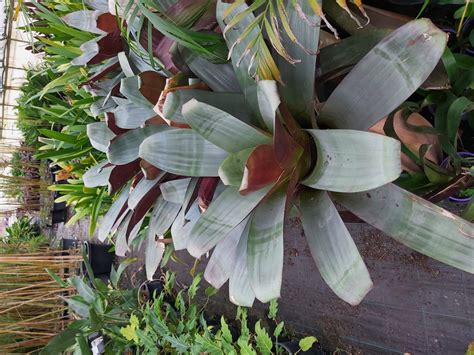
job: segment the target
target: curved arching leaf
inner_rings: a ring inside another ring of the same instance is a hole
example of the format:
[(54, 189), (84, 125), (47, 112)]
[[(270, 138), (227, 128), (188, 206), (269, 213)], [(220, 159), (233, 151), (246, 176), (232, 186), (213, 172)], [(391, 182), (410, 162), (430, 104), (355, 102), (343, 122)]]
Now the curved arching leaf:
[(227, 155), (227, 152), (209, 142), (190, 129), (169, 129), (152, 136), (143, 141), (140, 147), (140, 151), (139, 156), (162, 170), (176, 174), (186, 176), (218, 176), (218, 168)]
[(271, 186), (266, 187), (246, 196), (242, 196), (239, 192), (238, 188), (230, 186), (226, 188), (201, 216), (191, 232), (193, 238), (190, 242), (187, 248), (189, 253), (197, 258), (211, 249), (244, 219), (258, 204), (265, 196), (271, 188)]
[(252, 307), (255, 297), (254, 292), (250, 284), (247, 262), (247, 250), (249, 227), (250, 227), (249, 218), (247, 218), (241, 223), (245, 223), (245, 227), (236, 249), (235, 256), (235, 262), (234, 267), (229, 279), (229, 298), (231, 302), (237, 305), (247, 307)]
[(142, 126), (147, 120), (152, 118), (156, 116), (154, 109), (149, 107), (144, 107), (131, 102), (121, 102), (113, 112), (115, 118), (115, 122), (118, 127), (125, 129), (134, 129)]
[(112, 139), (116, 136), (107, 126), (106, 122), (95, 122), (87, 125), (87, 135), (89, 139), (92, 146), (96, 149), (102, 152), (106, 152), (109, 144)]
[(400, 141), (374, 133), (340, 129), (342, 130), (307, 130), (316, 142), (317, 156), (316, 165), (310, 175), (303, 180), (302, 184), (315, 188), (323, 190), (342, 192), (356, 192), (369, 190), (381, 186), (398, 178), (401, 172), (401, 150)]
[(309, 21), (301, 21), (301, 15), (290, 0), (285, 6), (284, 1), (276, 3), (282, 4), (281, 7), (286, 6), (286, 11), (288, 18), (281, 16), (280, 20), (281, 24), (285, 30), (282, 35), (282, 42), (290, 57), (300, 60), (300, 63), (292, 64), (280, 56), (277, 59), (279, 68), (283, 84), (279, 86), (280, 93), (292, 115), (297, 119), (299, 124), (304, 128), (314, 128), (314, 120), (315, 116), (314, 103), (314, 80), (316, 72), (316, 63), (319, 40), (320, 25), (320, 19), (310, 6), (309, 1), (302, 1), (300, 10)]
[(189, 89), (184, 90), (177, 90), (167, 94), (163, 107), (163, 115), (172, 121), (178, 123), (185, 124), (186, 122), (182, 114), (182, 109), (183, 105), (192, 99), (211, 105), (232, 115), (245, 123), (252, 124), (253, 118), (247, 102), (242, 94), (238, 93), (221, 93), (201, 90)]
[(258, 82), (257, 91), (257, 96), (261, 115), (263, 119), (268, 130), (273, 133), (274, 129), (274, 123), (277, 110), (281, 102), (280, 97), (278, 91), (278, 87), (276, 82), (272, 80), (262, 80)]
[(106, 159), (98, 164), (90, 168), (83, 176), (83, 181), (85, 186), (90, 188), (102, 186), (107, 186), (109, 182), (109, 178), (113, 170), (114, 166), (107, 166), (109, 163)]
[(111, 231), (119, 217), (124, 215), (126, 207), (127, 200), (129, 195), (129, 186), (123, 187), (123, 189), (117, 199), (112, 204), (107, 212), (104, 216), (100, 221), (98, 231), (98, 240), (103, 241), (110, 235)]
[(123, 165), (131, 162), (139, 158), (139, 153), (140, 145), (144, 142), (146, 138), (154, 135), (159, 132), (162, 132), (170, 128), (165, 125), (151, 125), (143, 128), (138, 128), (127, 132), (119, 136), (112, 140), (108, 149), (107, 154), (110, 163), (117, 165)]
[(241, 186), (244, 173), (245, 169), (245, 165), (250, 155), (254, 150), (254, 148), (249, 148), (233, 154), (229, 154), (227, 158), (223, 161), (219, 168), (218, 173), (220, 178), (225, 185), (236, 186)]
[(281, 188), (274, 192), (257, 207), (251, 217), (247, 249), (247, 264), (250, 283), (257, 299), (264, 303), (276, 298), (280, 297), (280, 292), (282, 280), (283, 264), (283, 234), (284, 216), (286, 197), (286, 189)]
[(350, 72), (332, 93), (322, 109), (318, 121), (330, 127), (347, 129), (366, 130), (395, 109), (409, 97), (428, 77), (440, 59), (446, 45), (447, 35), (436, 27), (427, 19), (421, 19), (410, 22), (394, 31), (377, 44)]
[(219, 289), (229, 278), (236, 266), (235, 263), (237, 247), (246, 226), (248, 222), (248, 218), (246, 218), (238, 225), (221, 241), (217, 244), (212, 253), (212, 255), (208, 262), (204, 273), (204, 277), (214, 288)]
[(210, 105), (192, 99), (183, 106), (182, 113), (186, 121), (193, 129), (207, 140), (212, 143), (228, 152), (233, 153), (261, 144), (272, 144), (272, 137), (243, 122), (228, 113)]
[(191, 178), (187, 178), (183, 179), (179, 179), (166, 182), (161, 184), (160, 188), (162, 193), (163, 198), (168, 202), (182, 205), (184, 202), (187, 190), (189, 185), (191, 181)]
[(162, 173), (155, 179), (151, 180), (141, 179), (135, 187), (131, 191), (129, 195), (128, 202), (128, 208), (133, 211), (140, 203), (145, 196), (153, 189), (158, 189), (159, 187), (157, 186), (165, 174), (166, 173)]
[(447, 264), (470, 273), (474, 274), (474, 224), (467, 221), (436, 205), (393, 184), (388, 184), (364, 193), (351, 194), (333, 193), (334, 199), (357, 216), (401, 243), (421, 253)]
[(353, 240), (333, 203), (325, 191), (310, 189), (303, 189), (299, 197), (299, 208), (306, 238), (310, 251), (322, 277), (329, 287), (342, 299), (352, 305), (358, 305), (372, 288), (372, 282), (366, 266)]

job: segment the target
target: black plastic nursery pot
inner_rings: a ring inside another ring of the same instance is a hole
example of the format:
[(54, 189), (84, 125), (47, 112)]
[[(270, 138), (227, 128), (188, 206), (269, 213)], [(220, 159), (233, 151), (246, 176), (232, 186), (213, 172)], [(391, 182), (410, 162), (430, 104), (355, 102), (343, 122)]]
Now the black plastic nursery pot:
[(61, 202), (63, 203), (54, 203), (52, 213), (52, 224), (56, 224), (65, 222), (67, 219), (67, 212), (68, 210), (65, 202)]
[(112, 266), (114, 262), (115, 256), (114, 252), (110, 252), (112, 245), (106, 244), (94, 244), (87, 241), (84, 244), (85, 252), (87, 256), (93, 272), (96, 277), (105, 276), (109, 276), (111, 271)]
[[(157, 279), (153, 280), (148, 280), (142, 283), (140, 286), (138, 291), (143, 301), (151, 301), (161, 293), (164, 289), (164, 284), (162, 280), (160, 279)], [(165, 298), (166, 301), (170, 302), (172, 300), (169, 300)]]

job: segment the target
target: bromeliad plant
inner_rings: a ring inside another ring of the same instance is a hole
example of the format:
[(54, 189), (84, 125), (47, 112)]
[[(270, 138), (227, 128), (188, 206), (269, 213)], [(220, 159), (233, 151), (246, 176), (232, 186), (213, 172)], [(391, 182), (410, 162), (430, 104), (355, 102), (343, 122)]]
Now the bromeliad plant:
[[(296, 204), (311, 252), (324, 279), (337, 295), (351, 304), (358, 304), (373, 286), (369, 273), (332, 200), (340, 204), (367, 222), (413, 249), (468, 272), (474, 272), (472, 261), (474, 229), (470, 223), (390, 183), (400, 175), (400, 143), (394, 139), (365, 131), (404, 102), (427, 78), (440, 58), (446, 43), (446, 35), (426, 20), (418, 20), (409, 23), (388, 35), (368, 53), (332, 93), (316, 117), (313, 104), (315, 57), (299, 52), (303, 62), (295, 66), (281, 62), (285, 86), (266, 80), (255, 83), (248, 75), (253, 63), (241, 56), (248, 44), (258, 33), (250, 31), (247, 39), (235, 44), (243, 27), (227, 30), (227, 39), (233, 47), (232, 59), (236, 77), (242, 86), (243, 95), (180, 90), (167, 95), (162, 115), (168, 120), (187, 124), (191, 128), (170, 128), (149, 137), (140, 145), (140, 156), (158, 168), (179, 175), (199, 177), (218, 176), (227, 187), (217, 193), (207, 210), (198, 219), (188, 218), (189, 229), (178, 234), (171, 232), (175, 249), (187, 249), (194, 257), (200, 257), (216, 246), (206, 269), (205, 278), (217, 289), (229, 279), (230, 299), (237, 304), (251, 306), (255, 297), (264, 302), (280, 296), (283, 262), (283, 229), (290, 209)], [(309, 48), (317, 43), (318, 28), (306, 27), (297, 37)], [(224, 14), (229, 5), (218, 2), (217, 15), (221, 27), (248, 7), (242, 5), (232, 12), (229, 20)], [(212, 88), (211, 78), (220, 74), (231, 82), (234, 74), (224, 75), (224, 67), (212, 66), (217, 73), (208, 76), (193, 72)], [(254, 19), (254, 14), (246, 12), (248, 24)], [(294, 15), (292, 24), (297, 23), (298, 17)]]
[[(427, 20), (411, 22), (387, 36), (368, 53), (334, 91), (316, 116), (314, 97), (314, 82), (318, 45), (319, 27), (308, 26), (293, 6), (287, 6), (288, 23), (297, 32), (298, 44), (289, 36), (281, 37), (286, 51), (301, 62), (295, 65), (278, 56), (276, 60), (283, 84), (272, 81), (269, 72), (253, 77), (255, 61), (247, 52), (260, 36), (259, 28), (251, 26), (257, 16), (244, 4), (234, 6), (218, 1), (216, 14), (221, 30), (225, 31), (232, 63), (216, 63), (201, 54), (195, 37), (185, 37), (187, 41), (178, 40), (174, 26), (166, 27), (160, 12), (150, 10), (152, 2), (138, 1), (127, 24), (131, 35), (139, 33), (130, 24), (133, 17), (141, 21), (142, 17), (175, 41), (174, 46), (184, 67), (202, 82), (191, 86), (183, 73), (164, 82), (162, 77), (129, 53), (118, 54), (122, 74), (111, 75), (119, 67), (109, 62), (95, 76), (109, 80), (105, 87), (113, 89), (102, 100), (102, 111), (108, 112), (106, 122), (92, 124), (87, 128), (92, 145), (106, 153), (108, 158), (83, 175), (87, 186), (115, 186), (121, 193), (100, 224), (99, 235), (102, 239), (116, 233), (118, 251), (124, 255), (148, 220), (146, 267), (151, 279), (163, 254), (163, 243), (172, 240), (175, 250), (185, 249), (198, 258), (215, 247), (204, 276), (217, 289), (230, 279), (230, 299), (236, 304), (250, 306), (256, 298), (265, 302), (280, 296), (283, 261), (283, 227), (294, 205), (301, 217), (311, 251), (322, 276), (336, 294), (351, 304), (358, 304), (370, 289), (372, 282), (362, 259), (332, 201), (336, 201), (363, 219), (409, 247), (458, 268), (472, 272), (473, 228), (471, 224), (428, 202), (392, 184), (401, 172), (399, 141), (365, 131), (396, 109), (426, 80), (440, 58), (446, 43), (446, 36)], [(319, 23), (319, 18), (306, 2), (301, 10), (312, 23)], [(239, 26), (228, 26), (239, 15)], [(190, 35), (190, 28), (179, 35)]]

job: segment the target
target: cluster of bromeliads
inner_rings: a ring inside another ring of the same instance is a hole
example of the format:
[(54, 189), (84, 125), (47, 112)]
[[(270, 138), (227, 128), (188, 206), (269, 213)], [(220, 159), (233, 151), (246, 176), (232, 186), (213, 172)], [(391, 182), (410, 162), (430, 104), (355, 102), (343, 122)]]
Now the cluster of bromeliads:
[[(116, 196), (98, 225), (99, 239), (115, 238), (116, 254), (121, 255), (142, 242), (146, 243), (146, 271), (152, 279), (167, 246), (176, 250), (187, 249), (196, 259), (213, 250), (203, 277), (217, 289), (229, 279), (229, 299), (237, 305), (252, 306), (255, 298), (265, 303), (279, 296), (282, 281), (284, 226), (290, 216), (300, 216), (309, 248), (323, 279), (338, 296), (352, 305), (358, 304), (372, 287), (371, 277), (338, 211), (342, 207), (410, 248), (473, 274), (474, 228), (471, 223), (396, 185), (403, 171), (431, 177), (444, 171), (456, 177), (464, 170), (461, 157), (445, 168), (439, 166), (439, 153), (429, 139), (414, 147), (397, 138), (398, 126), (426, 127), (429, 123), (405, 102), (419, 87), (434, 87), (446, 73), (439, 62), (447, 43), (447, 35), (426, 19), (413, 20), (390, 29), (378, 29), (372, 24), (359, 28), (367, 13), (338, 6), (331, 0), (325, 0), (322, 9), (316, 1), (236, 1), (230, 4), (220, 0), (178, 1), (85, 1), (91, 7), (65, 14), (45, 37), (66, 24), (73, 35), (83, 30), (96, 35), (82, 42), (72, 61), (65, 61), (60, 69), (63, 86), (69, 77), (87, 74), (80, 88), (92, 94), (92, 123), (87, 124), (87, 137), (102, 158), (78, 179), (93, 194)], [(319, 26), (324, 11), (351, 35), (340, 41)], [(45, 33), (44, 21), (54, 21), (54, 5), (48, 9), (42, 1), (32, 11), (41, 18), (34, 26), (36, 31)], [(100, 215), (101, 205), (88, 202), (87, 206)], [(455, 150), (455, 142), (446, 139), (442, 145)]]

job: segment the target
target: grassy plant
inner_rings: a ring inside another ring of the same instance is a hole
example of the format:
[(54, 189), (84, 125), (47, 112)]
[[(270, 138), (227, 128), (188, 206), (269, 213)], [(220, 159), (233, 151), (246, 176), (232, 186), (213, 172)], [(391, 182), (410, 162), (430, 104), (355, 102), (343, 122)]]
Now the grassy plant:
[(0, 254), (0, 297), (2, 301), (0, 305), (0, 353), (34, 353), (46, 345), (50, 339), (65, 328), (70, 320), (66, 313), (67, 308), (62, 297), (71, 292), (72, 288), (63, 288), (58, 286), (46, 269), (64, 279), (73, 274), (79, 267), (82, 257), (62, 251), (56, 251), (44, 248), (33, 253), (23, 249), (14, 254)]

